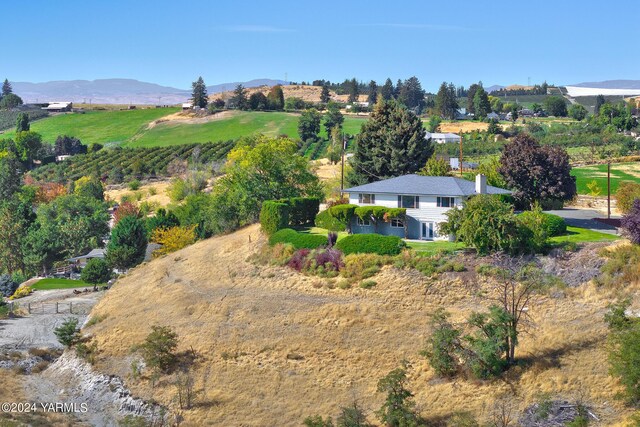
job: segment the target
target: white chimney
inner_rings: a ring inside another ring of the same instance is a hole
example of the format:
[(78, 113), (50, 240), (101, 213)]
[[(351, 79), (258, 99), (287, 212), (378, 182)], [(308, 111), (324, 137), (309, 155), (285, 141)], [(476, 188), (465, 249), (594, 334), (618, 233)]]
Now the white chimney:
[(477, 174), (476, 177), (475, 186), (475, 190), (477, 194), (486, 194), (487, 190), (487, 183), (486, 185), (487, 180), (486, 176), (482, 174)]

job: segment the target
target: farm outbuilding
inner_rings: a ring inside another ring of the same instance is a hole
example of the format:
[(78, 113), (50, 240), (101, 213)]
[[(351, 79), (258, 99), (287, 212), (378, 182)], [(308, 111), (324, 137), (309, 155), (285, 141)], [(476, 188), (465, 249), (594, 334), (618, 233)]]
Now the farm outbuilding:
[(73, 103), (71, 102), (51, 102), (46, 106), (41, 109), (46, 110), (52, 112), (67, 112), (71, 111), (73, 107)]
[(448, 143), (460, 143), (460, 136), (456, 134), (452, 133), (436, 133), (426, 132), (426, 138), (431, 140), (439, 144)]

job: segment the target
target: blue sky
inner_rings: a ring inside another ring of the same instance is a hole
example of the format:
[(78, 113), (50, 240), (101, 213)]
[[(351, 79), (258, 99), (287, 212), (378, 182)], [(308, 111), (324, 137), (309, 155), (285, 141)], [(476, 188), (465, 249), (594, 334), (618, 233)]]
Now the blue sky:
[(638, 52), (640, 5), (639, 0), (619, 0), (614, 2), (561, 0), (495, 2), (491, 1), (281, 1), (159, 1), (134, 0), (76, 1), (29, 0), (8, 2), (2, 6), (3, 24), (3, 56), (0, 62), (0, 77), (15, 81), (41, 81), (123, 77), (187, 89), (199, 74), (210, 84), (264, 78), (276, 78), (297, 81), (325, 78), (336, 82), (355, 76), (362, 81), (406, 78), (416, 74), (427, 90), (435, 90), (443, 80), (466, 85), (481, 79), (485, 85), (536, 82), (563, 84), (612, 79), (640, 79), (640, 56)]

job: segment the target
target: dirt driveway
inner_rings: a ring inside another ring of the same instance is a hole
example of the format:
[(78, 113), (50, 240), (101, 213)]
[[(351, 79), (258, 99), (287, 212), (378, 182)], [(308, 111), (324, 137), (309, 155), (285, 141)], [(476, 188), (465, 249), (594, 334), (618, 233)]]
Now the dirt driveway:
[[(24, 350), (35, 347), (42, 348), (60, 348), (61, 346), (54, 333), (54, 329), (70, 317), (78, 318), (80, 326), (85, 321), (90, 310), (104, 294), (104, 291), (84, 293), (77, 295), (70, 289), (64, 290), (44, 290), (36, 291), (30, 296), (15, 301), (20, 316), (10, 319), (0, 320), (0, 350)], [(29, 314), (29, 304), (31, 308), (31, 314)]]

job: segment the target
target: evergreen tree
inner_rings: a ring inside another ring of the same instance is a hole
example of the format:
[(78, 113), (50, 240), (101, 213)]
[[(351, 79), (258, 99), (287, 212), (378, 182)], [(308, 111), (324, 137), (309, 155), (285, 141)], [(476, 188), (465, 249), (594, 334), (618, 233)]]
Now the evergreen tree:
[(425, 138), (426, 133), (421, 120), (417, 116), (395, 101), (378, 101), (368, 121), (362, 125), (361, 133), (357, 137), (355, 147), (355, 154), (351, 161), (353, 169), (348, 178), (352, 186), (416, 172), (422, 168), (434, 150), (432, 143)]
[(480, 119), (484, 119), (491, 111), (491, 107), (487, 92), (480, 85), (475, 92), (473, 101), (474, 107), (474, 116)]
[(421, 84), (417, 77), (413, 76), (405, 81), (402, 86), (400, 98), (401, 98), (403, 103), (410, 109), (417, 111), (419, 114), (425, 106), (425, 100), (424, 91), (421, 86)]
[(206, 108), (208, 102), (207, 89), (202, 77), (199, 77), (198, 80), (192, 83), (192, 102), (194, 107)]
[(354, 79), (349, 80), (348, 87), (348, 102), (351, 103), (358, 102), (359, 94), (359, 86), (357, 81), (356, 78), (352, 78)]
[(20, 113), (17, 118), (16, 123), (16, 133), (17, 133), (30, 130), (29, 116), (25, 113)]
[(323, 103), (327, 103), (330, 101), (330, 97), (331, 97), (328, 85), (325, 82), (322, 86), (322, 88), (320, 96), (320, 102)]
[(395, 88), (394, 86), (394, 91), (393, 93), (394, 97), (396, 100), (400, 100), (402, 89), (403, 83), (401, 79), (398, 79)]
[(597, 117), (599, 115), (601, 106), (606, 102), (604, 97), (603, 95), (599, 95), (596, 97), (595, 104), (595, 109), (594, 113)]
[(134, 216), (129, 215), (121, 219), (111, 232), (111, 237), (107, 249), (107, 261), (113, 266), (122, 270), (134, 267), (144, 261), (148, 241), (144, 221)]
[(267, 99), (269, 104), (269, 108), (275, 110), (279, 110), (279, 111), (284, 109), (285, 101), (283, 90), (281, 85), (276, 85), (272, 87), (267, 95)]
[(467, 113), (475, 114), (475, 106), (474, 102), (475, 96), (476, 91), (481, 87), (479, 84), (471, 84), (467, 92), (467, 102), (466, 107)]
[(394, 87), (392, 82), (390, 78), (387, 78), (383, 86), (381, 87), (380, 94), (383, 100), (387, 101), (392, 99), (393, 97), (394, 91)]
[(5, 80), (2, 86), (2, 96), (6, 96), (13, 93), (11, 84), (10, 83), (7, 78)]
[(368, 87), (369, 91), (368, 95), (368, 99), (369, 104), (371, 107), (376, 104), (378, 96), (378, 87), (375, 81), (371, 80)]
[(234, 94), (230, 101), (234, 108), (238, 109), (243, 110), (247, 109), (248, 105), (248, 101), (246, 93), (246, 90), (241, 83), (235, 87)]
[(459, 108), (456, 97), (456, 91), (455, 87), (451, 82), (448, 86), (446, 82), (443, 82), (440, 87), (436, 97), (436, 110), (443, 118), (448, 119), (455, 119), (457, 110)]

